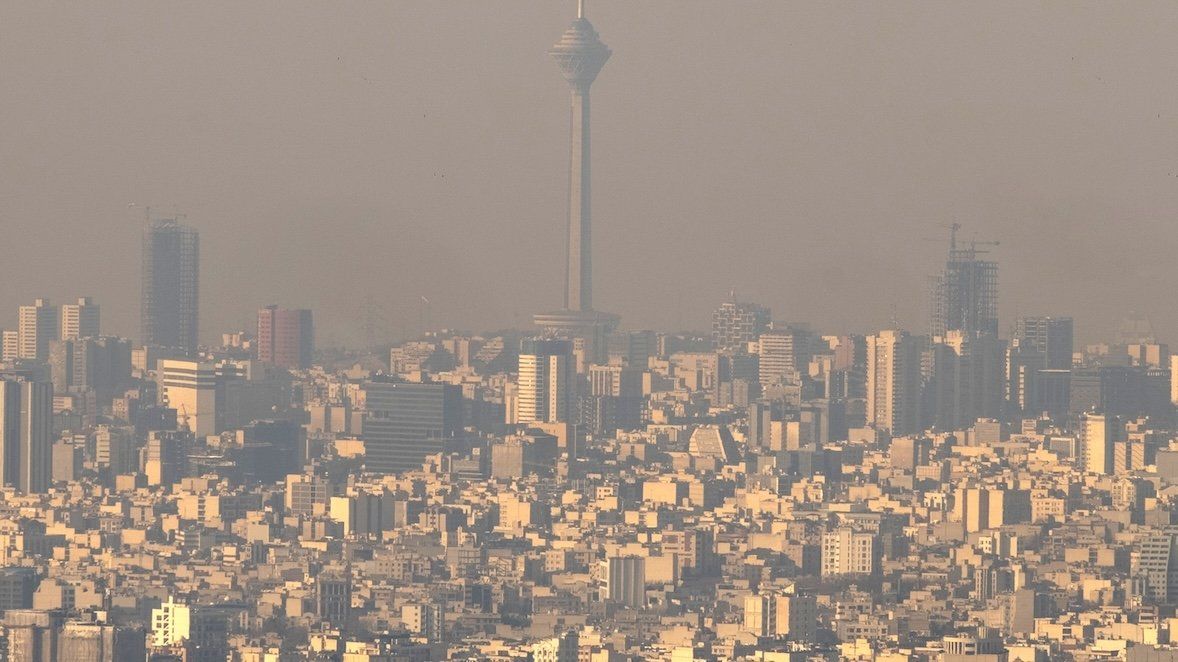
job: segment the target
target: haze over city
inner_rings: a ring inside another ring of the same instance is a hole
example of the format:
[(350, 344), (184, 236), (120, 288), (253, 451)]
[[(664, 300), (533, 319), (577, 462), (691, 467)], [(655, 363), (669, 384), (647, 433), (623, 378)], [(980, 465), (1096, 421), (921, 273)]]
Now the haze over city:
[[(942, 256), (949, 222), (963, 223), (962, 236), (1001, 241), (1003, 319), (1028, 311), (1073, 314), (1085, 341), (1107, 336), (1130, 311), (1148, 316), (1158, 331), (1178, 329), (1178, 313), (1167, 302), (1178, 278), (1167, 266), (1178, 214), (1177, 8), (1171, 3), (719, 3), (596, 1), (591, 8), (616, 54), (594, 87), (596, 298), (631, 327), (706, 329), (712, 303), (730, 292), (771, 305), (782, 317), (855, 332), (898, 323), (923, 329), (930, 260)], [(0, 77), (6, 84), (0, 123), (0, 224), (13, 230), (0, 246), (6, 286), (0, 293), (0, 324), (12, 327), (15, 307), (33, 295), (63, 301), (85, 294), (101, 300), (110, 330), (135, 335), (139, 265), (130, 258), (148, 208), (184, 214), (204, 239), (202, 340), (248, 324), (258, 300), (317, 309), (323, 344), (362, 344), (365, 301), (385, 320), (378, 340), (388, 341), (420, 332), (420, 296), (430, 298), (434, 324), (475, 330), (524, 325), (533, 311), (559, 303), (563, 259), (566, 101), (543, 50), (566, 22), (570, 2), (475, 2), (354, 4), (218, 2), (184, 5), (134, 1), (115, 3), (8, 3), (0, 8)]]
[(129, 0), (116, 6), (56, 3), (0, 6), (0, 223), (0, 552), (0, 662), (1178, 662), (1178, 372), (1174, 213), (1178, 208), (1178, 7), (1171, 4), (659, 2), (160, 3)]

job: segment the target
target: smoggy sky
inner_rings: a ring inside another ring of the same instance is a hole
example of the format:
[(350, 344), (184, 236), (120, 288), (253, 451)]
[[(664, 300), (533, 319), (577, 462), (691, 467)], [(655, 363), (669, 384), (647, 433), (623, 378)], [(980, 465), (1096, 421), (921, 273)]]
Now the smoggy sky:
[[(962, 237), (999, 240), (1002, 329), (1018, 314), (1074, 315), (1080, 339), (1107, 338), (1131, 310), (1149, 317), (1160, 339), (1176, 343), (1178, 222), (1178, 4), (1169, 0), (1125, 2), (851, 2), (590, 0), (588, 15), (614, 54), (593, 88), (595, 302), (631, 328), (706, 328), (712, 309), (734, 288), (740, 298), (769, 304), (778, 319), (809, 321), (822, 331), (864, 331), (893, 324), (927, 329), (927, 278), (943, 259), (949, 222), (963, 223)], [(545, 53), (574, 15), (574, 0), (174, 2), (156, 0), (56, 1), (0, 3), (0, 325), (13, 327), (18, 305), (44, 295), (58, 302), (87, 294), (98, 298), (108, 332), (138, 335), (139, 240), (146, 207), (184, 213), (202, 235), (202, 338), (253, 323), (254, 310), (268, 303), (315, 309), (320, 345), (360, 342), (365, 316), (385, 318), (380, 340), (420, 330), (422, 296), (430, 298), (432, 325), (477, 329), (527, 325), (531, 314), (562, 302), (568, 115), (567, 86)]]

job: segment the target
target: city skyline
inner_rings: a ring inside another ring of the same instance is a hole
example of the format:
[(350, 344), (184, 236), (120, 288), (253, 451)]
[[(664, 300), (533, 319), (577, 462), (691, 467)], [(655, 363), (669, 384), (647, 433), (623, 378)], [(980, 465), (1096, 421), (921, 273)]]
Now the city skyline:
[[(705, 328), (710, 305), (692, 305), (692, 294), (709, 303), (730, 290), (823, 328), (861, 331), (888, 326), (893, 313), (907, 329), (925, 328), (923, 262), (938, 256), (944, 223), (963, 222), (968, 236), (1000, 241), (1005, 283), (1036, 283), (1003, 296), (1002, 324), (1020, 314), (1073, 315), (1084, 341), (1107, 337), (1131, 310), (1149, 316), (1163, 338), (1178, 320), (1158, 299), (1177, 283), (1155, 267), (1162, 241), (1140, 242), (1134, 236), (1168, 237), (1174, 191), (1168, 87), (1156, 85), (1168, 47), (1146, 19), (1173, 8), (1144, 6), (1111, 19), (1093, 7), (1065, 15), (1028, 7), (994, 20), (1043, 26), (1060, 21), (1077, 34), (1053, 51), (1013, 42), (964, 72), (1021, 58), (1025, 76), (949, 76), (950, 64), (996, 41), (972, 28), (945, 26), (957, 13), (895, 10), (909, 21), (870, 35), (879, 65), (807, 47), (813, 28), (826, 28), (829, 41), (849, 40), (881, 13), (879, 9), (759, 7), (714, 23), (721, 34), (746, 32), (740, 52), (724, 49), (693, 19), (656, 2), (633, 7), (601, 2), (590, 8), (626, 64), (599, 83), (610, 104), (597, 112), (599, 190), (610, 191), (595, 213), (600, 236), (626, 236), (626, 243), (598, 247), (597, 295), (632, 328)], [(372, 16), (339, 15), (308, 48), (305, 75), (284, 74), (238, 111), (294, 130), (301, 124), (272, 105), (304, 86), (333, 95), (331, 110), (312, 102), (308, 115), (342, 141), (333, 147), (320, 141), (283, 142), (262, 132), (258, 153), (296, 164), (295, 169), (252, 168), (248, 177), (206, 177), (212, 164), (188, 160), (192, 146), (159, 133), (169, 117), (199, 130), (211, 102), (235, 87), (166, 53), (126, 92), (123, 111), (146, 120), (141, 130), (162, 140), (154, 151), (83, 140), (71, 167), (58, 174), (24, 166), (4, 179), (4, 219), (57, 218), (31, 235), (79, 224), (57, 244), (71, 257), (34, 286), (21, 274), (0, 297), (2, 315), (36, 295), (60, 301), (85, 294), (103, 302), (110, 331), (134, 337), (136, 264), (92, 258), (86, 251), (116, 252), (135, 237), (146, 204), (175, 206), (202, 232), (208, 252), (228, 264), (263, 263), (243, 282), (227, 269), (206, 277), (202, 341), (249, 323), (253, 309), (266, 303), (313, 308), (332, 323), (321, 330), (327, 343), (355, 345), (364, 339), (355, 297), (337, 297), (317, 266), (293, 276), (278, 254), (355, 258), (355, 282), (403, 282), (393, 296), (369, 285), (364, 293), (383, 303), (388, 341), (418, 327), (420, 295), (430, 298), (435, 325), (477, 329), (526, 326), (527, 316), (559, 300), (555, 281), (534, 276), (559, 272), (562, 146), (561, 99), (544, 50), (571, 13), (571, 4), (374, 9), (392, 25), (439, 25), (461, 10), (458, 35), (480, 21), (508, 35), (486, 72), (446, 73), (438, 65), (483, 52), (470, 39), (452, 39), (448, 56), (400, 31), (380, 42)], [(508, 89), (494, 91), (481, 116), (462, 119), (424, 89), (413, 102), (388, 101), (393, 82), (433, 74), (462, 98), (483, 73), (508, 76)], [(31, 72), (69, 70), (74, 54), (28, 60), (38, 49), (23, 37), (51, 28), (51, 17), (9, 6), (3, 16), (25, 32), (1, 47), (0, 68), (24, 62)], [(338, 198), (303, 182), (344, 155), (339, 145), (354, 145), (393, 188), (377, 193), (374, 175), (360, 175)], [(474, 151), (467, 165), (430, 156), (398, 162), (365, 152), (347, 126), (375, 131), (376, 145), (403, 145), (412, 154), (460, 140)], [(751, 79), (769, 53), (800, 64), (768, 70), (790, 91), (773, 112), (750, 96), (766, 92)], [(834, 82), (862, 94), (878, 112), (865, 128), (853, 128), (859, 117), (815, 112), (835, 100)], [(157, 91), (174, 74), (201, 84), (153, 111), (124, 105)], [(189, 33), (146, 11), (148, 50), (162, 39), (175, 40), (178, 55), (196, 46)], [(1097, 41), (1094, 52), (1077, 44), (1099, 27), (1140, 37), (1135, 51), (1106, 56), (1112, 42)], [(110, 177), (92, 166), (106, 154), (145, 158), (124, 177)], [(496, 171), (481, 189), (473, 172), (494, 153), (521, 166), (509, 177)], [(66, 114), (71, 91), (44, 76), (36, 86)], [(803, 74), (807, 51), (840, 63), (820, 80)], [(1117, 118), (1137, 117), (1151, 138), (1114, 139)], [(89, 66), (103, 70), (135, 56), (117, 41)], [(277, 29), (297, 30), (322, 16), (311, 10), (277, 18)], [(27, 274), (34, 255), (6, 244), (0, 257)], [(1013, 101), (1038, 85), (1076, 103)], [(399, 68), (401, 49), (433, 58), (416, 75)], [(888, 146), (904, 169), (881, 182), (877, 168)], [(30, 164), (32, 142), (12, 135), (12, 164)], [(523, 257), (518, 236), (534, 237), (528, 274), (505, 266)], [(422, 138), (410, 140), (386, 128), (393, 116), (411, 121)], [(961, 109), (964, 98), (996, 100), (981, 119)], [(738, 125), (756, 128), (763, 146), (740, 139), (722, 147)], [(204, 122), (213, 144), (236, 135), (233, 126)], [(58, 191), (51, 199), (30, 197), (32, 175)], [(912, 94), (898, 97), (870, 81), (881, 74)], [(80, 274), (99, 266), (112, 276), (95, 289)], [(670, 258), (641, 256), (629, 245), (657, 243)], [(49, 114), (44, 125), (75, 130), (88, 124)], [(1074, 145), (1066, 162), (1033, 145)], [(947, 63), (934, 66), (915, 56), (939, 46)], [(854, 305), (830, 306), (806, 286), (817, 279), (831, 299)], [(414, 255), (449, 256), (450, 275)], [(823, 181), (841, 182), (857, 194), (821, 193)], [(701, 61), (705, 56), (727, 65), (740, 55), (748, 74)], [(975, 137), (988, 126), (998, 147), (982, 150)], [(457, 260), (454, 246), (483, 246), (470, 260)], [(335, 31), (358, 28), (357, 46), (347, 47)], [(454, 187), (481, 192), (484, 207), (479, 209)], [(262, 254), (245, 249), (261, 240), (283, 249)], [(470, 130), (496, 125), (506, 143)], [(31, 108), (31, 98), (12, 99), (14, 117)], [(869, 278), (874, 270), (892, 275), (887, 289)], [(864, 230), (882, 221), (893, 227), (885, 237)], [(219, 163), (243, 157), (241, 150), (221, 149)], [(945, 33), (958, 36), (961, 46), (945, 50)], [(55, 156), (61, 148), (52, 141), (36, 146)], [(739, 113), (712, 99), (718, 89)], [(769, 40), (770, 33), (790, 34), (785, 44)], [(436, 242), (421, 233), (426, 226), (438, 231)], [(116, 36), (134, 23), (110, 25)], [(178, 189), (168, 179), (198, 182)]]
[[(284, 1), (278, 11), (221, 1), (173, 6), (131, 0), (109, 13), (83, 5), (0, 7), (0, 73), (32, 72), (10, 83), (0, 135), (0, 214), (60, 221), (12, 224), (0, 245), (6, 276), (0, 318), (0, 651), (3, 662), (643, 662), (1069, 662), (1178, 662), (1178, 335), (1169, 249), (1178, 236), (1178, 90), (1177, 6), (975, 4), (629, 3), (584, 0), (420, 3), (406, 0), (356, 8)], [(555, 45), (539, 34), (562, 8)], [(120, 219), (141, 216), (129, 241)]]

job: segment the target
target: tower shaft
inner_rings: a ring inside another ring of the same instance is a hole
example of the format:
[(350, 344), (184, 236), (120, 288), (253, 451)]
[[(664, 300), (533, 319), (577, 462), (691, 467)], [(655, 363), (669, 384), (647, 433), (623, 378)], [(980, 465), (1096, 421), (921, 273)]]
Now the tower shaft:
[(568, 234), (565, 309), (583, 311), (592, 310), (592, 277), (591, 236), (590, 99), (589, 88), (580, 89), (574, 86), (571, 93)]

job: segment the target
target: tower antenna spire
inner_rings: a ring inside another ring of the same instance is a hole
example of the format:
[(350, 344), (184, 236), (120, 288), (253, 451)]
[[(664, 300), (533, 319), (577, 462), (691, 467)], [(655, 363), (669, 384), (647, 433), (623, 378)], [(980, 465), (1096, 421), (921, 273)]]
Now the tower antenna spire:
[(578, 0), (577, 5), (577, 18), (584, 18), (585, 0)]

